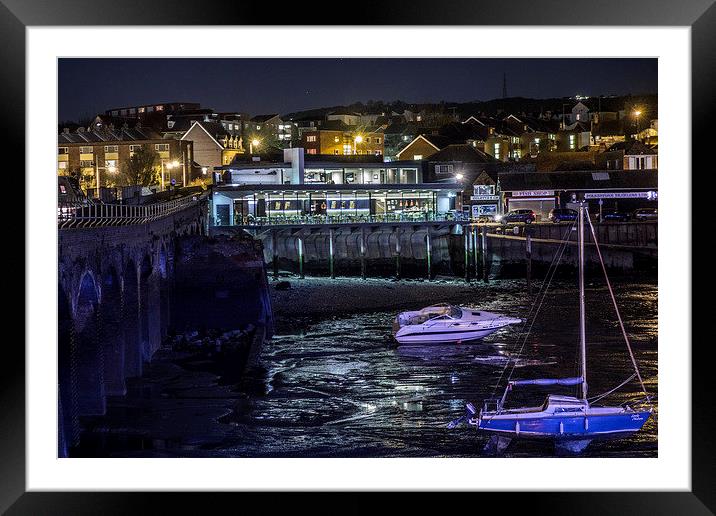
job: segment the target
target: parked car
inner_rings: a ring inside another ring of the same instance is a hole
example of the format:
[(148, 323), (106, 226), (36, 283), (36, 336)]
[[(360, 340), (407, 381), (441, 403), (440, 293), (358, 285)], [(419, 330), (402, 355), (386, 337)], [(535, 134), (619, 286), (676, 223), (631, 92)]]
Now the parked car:
[(634, 211), (633, 215), (633, 219), (639, 221), (653, 220), (657, 220), (658, 217), (657, 212), (657, 208), (642, 208)]
[(510, 211), (503, 216), (501, 220), (503, 224), (515, 222), (522, 222), (528, 224), (534, 222), (536, 218), (534, 211), (530, 209), (519, 209)]
[(604, 211), (601, 217), (601, 221), (611, 221), (624, 222), (629, 221), (630, 217), (628, 213), (616, 211)]
[(578, 215), (576, 211), (572, 209), (564, 209), (556, 208), (551, 210), (549, 214), (549, 218), (552, 222), (557, 223), (564, 221), (571, 221), (576, 220)]

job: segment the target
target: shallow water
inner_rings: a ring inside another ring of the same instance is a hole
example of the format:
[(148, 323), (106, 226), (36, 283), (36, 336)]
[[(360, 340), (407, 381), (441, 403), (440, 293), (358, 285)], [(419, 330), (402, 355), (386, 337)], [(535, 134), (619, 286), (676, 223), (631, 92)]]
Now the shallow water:
[[(505, 379), (514, 363), (513, 378), (575, 376), (578, 327), (578, 314), (573, 287), (552, 289), (548, 297), (520, 355), (515, 347), (520, 328), (497, 332), (478, 344), (427, 346), (396, 346), (389, 337), (394, 310), (339, 316), (311, 322), (279, 321), (279, 332), (260, 358), (266, 370), (266, 396), (254, 398), (246, 412), (235, 415), (234, 422), (250, 431), (251, 437), (223, 450), (240, 456), (480, 456), (487, 438), (464, 426), (449, 430), (445, 424), (463, 414), (466, 400), (481, 406), (481, 400), (494, 394), (494, 386), (507, 365)], [(598, 394), (617, 386), (633, 372), (616, 320), (612, 321), (607, 291), (599, 288), (587, 294), (589, 313), (588, 376), (591, 394)], [(622, 311), (643, 376), (651, 391), (656, 392), (657, 356), (656, 286), (652, 285), (620, 285), (618, 291)], [(644, 430), (630, 439), (593, 444), (585, 455), (604, 456), (657, 456), (656, 422), (650, 420)], [(495, 310), (519, 317), (530, 301), (518, 288), (503, 290), (488, 302), (471, 301), (483, 310)], [(554, 455), (553, 446), (541, 443), (519, 442), (510, 447), (507, 456), (537, 456)], [(516, 394), (514, 400), (541, 404), (548, 389), (538, 387)], [(610, 398), (617, 404), (640, 392), (634, 381)], [(452, 301), (467, 303), (473, 294), (463, 292)], [(576, 394), (573, 388), (561, 388), (564, 394)]]
[[(513, 364), (513, 378), (576, 376), (578, 317), (576, 290), (572, 282), (561, 282), (551, 288), (522, 351), (518, 354), (519, 326), (500, 331), (477, 344), (398, 347), (391, 338), (391, 324), (397, 310), (343, 314), (325, 318), (278, 320), (276, 337), (264, 346), (257, 375), (251, 380), (212, 395), (211, 384), (203, 396), (217, 403), (216, 410), (197, 415), (196, 405), (173, 407), (169, 417), (180, 423), (191, 418), (206, 418), (207, 433), (195, 432), (192, 437), (175, 432), (174, 445), (162, 444), (162, 455), (269, 457), (378, 457), (431, 456), (448, 457), (481, 456), (488, 438), (465, 426), (449, 429), (446, 423), (463, 415), (465, 402), (470, 401), (479, 407), (484, 398), (501, 393)], [(588, 320), (588, 377), (591, 396), (613, 388), (633, 373), (606, 288), (596, 285), (587, 292)], [(657, 286), (653, 283), (617, 284), (616, 293), (643, 378), (652, 394), (657, 392)], [(523, 283), (497, 282), (482, 286), (478, 297), (473, 290), (457, 288), (447, 300), (524, 318), (534, 298), (526, 296)], [(657, 455), (657, 424), (653, 415), (642, 431), (627, 439), (592, 443), (583, 456), (653, 457)], [(555, 455), (552, 444), (519, 440), (509, 447), (505, 456), (528, 457)], [(540, 386), (511, 391), (515, 403), (541, 404), (548, 392), (576, 394), (573, 387), (558, 387), (558, 392)], [(191, 388), (183, 394), (168, 390), (161, 375), (152, 379), (151, 374), (138, 382), (153, 385), (156, 397), (188, 399)], [(112, 455), (157, 455), (146, 438), (141, 450), (126, 441), (112, 446)], [(615, 405), (640, 394), (635, 380), (608, 399)], [(121, 423), (116, 408), (107, 417)], [(494, 388), (503, 373), (501, 389)], [(106, 454), (97, 448), (91, 455)]]

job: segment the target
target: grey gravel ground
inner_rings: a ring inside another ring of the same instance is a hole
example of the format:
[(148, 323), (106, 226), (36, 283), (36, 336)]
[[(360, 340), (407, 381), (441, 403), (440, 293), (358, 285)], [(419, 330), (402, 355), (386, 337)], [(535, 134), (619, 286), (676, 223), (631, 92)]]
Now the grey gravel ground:
[[(387, 279), (334, 278), (336, 279), (314, 277), (302, 279), (290, 276), (283, 277), (278, 281), (289, 281), (291, 286), (288, 290), (276, 290), (276, 281), (270, 281), (271, 302), (275, 318), (279, 321), (291, 317), (310, 317), (329, 316), (338, 314), (396, 309), (447, 302), (459, 303), (468, 300), (474, 301), (476, 296), (485, 288), (481, 281), (473, 281), (468, 284), (463, 280), (452, 278), (437, 278), (431, 281), (406, 279), (398, 281)], [(490, 283), (490, 290), (492, 294), (499, 290), (513, 291), (525, 282), (517, 280), (502, 280)]]

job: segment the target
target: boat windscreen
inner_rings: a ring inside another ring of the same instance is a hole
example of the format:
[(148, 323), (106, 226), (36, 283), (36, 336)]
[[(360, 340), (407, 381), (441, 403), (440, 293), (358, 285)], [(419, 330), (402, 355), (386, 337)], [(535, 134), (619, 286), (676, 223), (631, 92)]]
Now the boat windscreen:
[(449, 313), (450, 317), (455, 318), (461, 318), (462, 314), (462, 309), (458, 307), (454, 306), (450, 306), (449, 309)]

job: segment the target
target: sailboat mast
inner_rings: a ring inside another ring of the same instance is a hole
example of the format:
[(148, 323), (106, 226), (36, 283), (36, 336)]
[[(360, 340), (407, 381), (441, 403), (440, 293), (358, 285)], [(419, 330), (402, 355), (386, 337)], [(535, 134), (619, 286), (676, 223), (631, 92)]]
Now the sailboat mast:
[(581, 359), (582, 389), (582, 398), (586, 400), (587, 396), (586, 357), (586, 342), (585, 319), (586, 319), (585, 308), (584, 263), (585, 265), (584, 250), (584, 226), (585, 208), (583, 200), (579, 207), (578, 231), (579, 267), (579, 297), (580, 319), (580, 337)]

